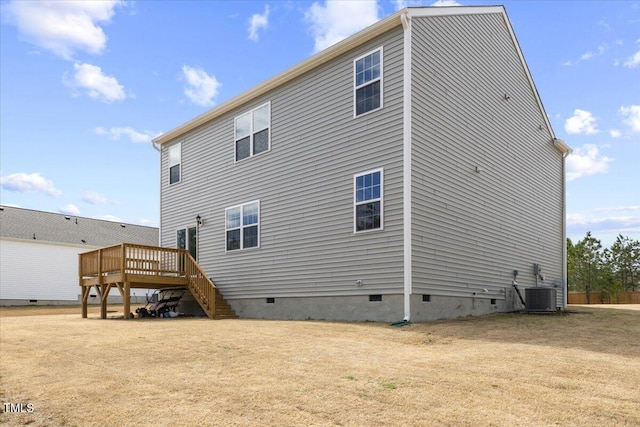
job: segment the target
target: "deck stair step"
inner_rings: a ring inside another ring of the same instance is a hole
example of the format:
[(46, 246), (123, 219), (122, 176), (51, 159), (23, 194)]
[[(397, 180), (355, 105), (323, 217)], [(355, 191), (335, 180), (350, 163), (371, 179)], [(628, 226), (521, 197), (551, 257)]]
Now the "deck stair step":
[(209, 318), (215, 319), (230, 318), (236, 318), (237, 316), (233, 309), (225, 300), (211, 279), (205, 275), (201, 268), (190, 254), (186, 254), (185, 272), (189, 282), (188, 287), (196, 300)]

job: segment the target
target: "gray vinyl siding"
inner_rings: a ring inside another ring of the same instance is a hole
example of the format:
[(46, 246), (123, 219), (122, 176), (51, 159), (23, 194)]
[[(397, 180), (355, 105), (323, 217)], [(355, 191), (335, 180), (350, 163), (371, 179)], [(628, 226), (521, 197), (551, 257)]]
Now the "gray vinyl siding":
[[(227, 299), (271, 297), (334, 296), (403, 293), (402, 162), (402, 28), (396, 29), (292, 81), (238, 109), (196, 129), (176, 140), (182, 142), (181, 183), (168, 185), (168, 144), (163, 145), (161, 171), (161, 229), (163, 246), (175, 247), (175, 229), (194, 222), (197, 214), (203, 218), (199, 239), (199, 262)], [(353, 113), (353, 59), (381, 46), (384, 50), (384, 108), (356, 119)], [(355, 235), (353, 231), (353, 175), (384, 167), (384, 230)], [(267, 102), (271, 101), (271, 151), (234, 163), (234, 117)], [(260, 199), (260, 248), (225, 252), (225, 208)], [(354, 286), (357, 279), (363, 282), (362, 288)]]
[[(519, 270), (518, 283), (525, 287), (534, 285), (533, 263), (539, 263), (546, 277), (545, 286), (562, 280), (562, 157), (553, 147), (552, 138), (511, 37), (501, 13), (470, 16), (449, 16), (413, 19), (412, 48), (412, 252), (413, 292), (449, 296), (483, 296), (500, 299), (511, 286), (513, 270)], [(476, 165), (484, 170), (477, 174)]]

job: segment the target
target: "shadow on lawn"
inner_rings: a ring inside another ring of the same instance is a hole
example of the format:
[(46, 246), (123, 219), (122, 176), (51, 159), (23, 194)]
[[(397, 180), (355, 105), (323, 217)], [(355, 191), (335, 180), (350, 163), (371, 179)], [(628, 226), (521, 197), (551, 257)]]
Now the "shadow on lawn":
[(490, 315), (481, 317), (470, 317), (454, 320), (414, 324), (410, 326), (413, 331), (427, 333), (449, 339), (454, 338), (469, 340), (493, 341), (503, 343), (527, 344), (557, 348), (575, 348), (602, 353), (636, 357), (640, 357), (640, 311), (617, 308), (604, 308), (570, 307), (568, 311), (558, 314), (534, 314), (512, 313)]

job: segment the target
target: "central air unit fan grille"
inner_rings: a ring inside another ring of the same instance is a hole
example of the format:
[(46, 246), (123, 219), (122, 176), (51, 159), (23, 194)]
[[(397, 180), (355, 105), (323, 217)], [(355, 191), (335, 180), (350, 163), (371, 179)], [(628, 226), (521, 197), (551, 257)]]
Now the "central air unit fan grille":
[(533, 288), (529, 288), (525, 289), (525, 298), (527, 311), (538, 312), (552, 312), (556, 311), (556, 289), (544, 287), (537, 287)]

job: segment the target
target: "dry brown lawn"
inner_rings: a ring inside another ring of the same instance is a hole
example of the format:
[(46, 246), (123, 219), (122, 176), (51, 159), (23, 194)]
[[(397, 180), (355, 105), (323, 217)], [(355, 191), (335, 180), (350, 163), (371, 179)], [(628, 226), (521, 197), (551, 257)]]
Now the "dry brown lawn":
[(571, 306), (567, 315), (504, 314), (391, 328), (388, 324), (297, 321), (178, 319), (100, 320), (94, 307), (86, 320), (77, 314), (53, 314), (65, 309), (0, 309), (0, 397), (3, 403), (32, 403), (34, 413), (0, 413), (0, 424), (46, 426), (203, 426), (207, 425), (294, 426), (603, 426), (640, 425), (640, 312), (629, 307)]

